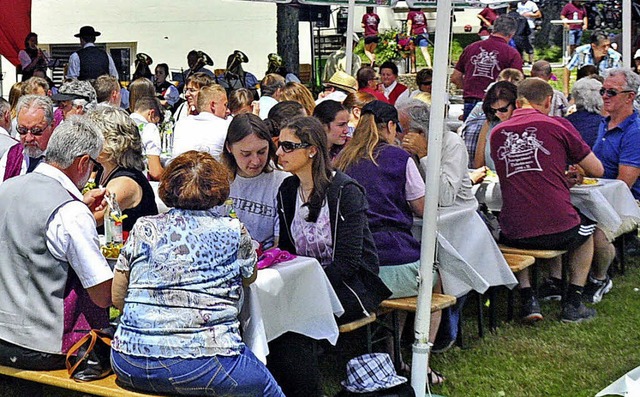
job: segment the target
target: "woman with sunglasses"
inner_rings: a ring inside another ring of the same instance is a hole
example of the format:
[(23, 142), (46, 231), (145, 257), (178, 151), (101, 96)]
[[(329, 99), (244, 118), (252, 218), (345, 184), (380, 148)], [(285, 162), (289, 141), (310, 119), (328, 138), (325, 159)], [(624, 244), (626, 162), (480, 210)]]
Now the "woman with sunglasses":
[(511, 118), (513, 112), (516, 108), (517, 88), (513, 83), (506, 81), (500, 81), (492, 85), (486, 94), (482, 106), (483, 111), (487, 118), (486, 125), (482, 129), (478, 138), (474, 162), (474, 167), (479, 168), (485, 166), (495, 171), (495, 166), (490, 155), (490, 147), (488, 139), (489, 132), (498, 124)]
[[(116, 199), (123, 213), (127, 215), (123, 222), (123, 231), (128, 232), (132, 229), (137, 219), (143, 216), (159, 214), (153, 190), (147, 178), (143, 172), (145, 168), (142, 150), (142, 142), (136, 124), (127, 114), (124, 110), (106, 105), (99, 105), (96, 109), (90, 112), (87, 116), (102, 133), (104, 137), (104, 143), (102, 151), (97, 159), (98, 163), (95, 168), (97, 172), (96, 181), (99, 185), (107, 188), (109, 192), (116, 195)], [(104, 211), (94, 213), (98, 227), (98, 233), (103, 234)]]
[(313, 112), (313, 116), (319, 120), (322, 124), (327, 137), (327, 141), (331, 162), (335, 158), (342, 149), (348, 140), (349, 124), (350, 115), (346, 108), (339, 102), (331, 100), (325, 100), (316, 106)]
[[(333, 170), (330, 161), (326, 134), (321, 123), (315, 117), (300, 117), (289, 122), (280, 132), (277, 154), (283, 169), (294, 174), (283, 181), (278, 193), (278, 211), (280, 226), (279, 247), (292, 253), (316, 258), (321, 264), (345, 311), (337, 320), (340, 325), (366, 316), (375, 311), (381, 301), (392, 295), (378, 276), (378, 259), (376, 247), (369, 229), (366, 215), (367, 203), (364, 190), (359, 184), (342, 172)], [(313, 342), (307, 337), (290, 332), (271, 342), (268, 367), (279, 382), (287, 396), (322, 396), (319, 378), (318, 364), (313, 351)]]
[(239, 219), (247, 228), (253, 239), (259, 242), (264, 250), (278, 245), (279, 225), (277, 210), (277, 191), (282, 182), (289, 174), (277, 168), (276, 148), (271, 138), (268, 124), (257, 116), (250, 113), (243, 113), (234, 117), (229, 126), (222, 156), (222, 161), (230, 169), (232, 180), (229, 197), (233, 201), (234, 209)]
[(389, 296), (390, 292), (378, 276), (378, 255), (366, 217), (367, 204), (364, 189), (355, 181), (342, 172), (333, 170), (330, 161), (326, 133), (318, 120), (311, 117), (301, 117), (293, 120), (281, 130), (277, 155), (284, 170), (294, 174), (283, 182), (279, 189), (278, 200), (281, 233), (279, 247), (297, 254), (314, 257), (321, 263), (346, 312), (336, 320), (341, 324), (366, 316), (377, 308), (380, 302)]

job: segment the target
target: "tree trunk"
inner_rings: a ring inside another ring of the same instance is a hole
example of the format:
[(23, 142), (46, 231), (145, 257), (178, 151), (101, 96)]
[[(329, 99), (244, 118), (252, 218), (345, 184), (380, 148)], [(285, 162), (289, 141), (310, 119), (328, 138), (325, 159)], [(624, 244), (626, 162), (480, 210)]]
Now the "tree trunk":
[(549, 22), (552, 20), (560, 19), (560, 13), (567, 1), (553, 0), (549, 0), (538, 3), (538, 5), (542, 13), (542, 22), (541, 29), (536, 36), (533, 47), (540, 48), (548, 47), (550, 45), (562, 46), (563, 34), (562, 29), (563, 29), (562, 25), (553, 25)]
[(286, 71), (299, 75), (299, 9), (296, 5), (282, 4), (277, 3), (277, 52), (282, 57)]

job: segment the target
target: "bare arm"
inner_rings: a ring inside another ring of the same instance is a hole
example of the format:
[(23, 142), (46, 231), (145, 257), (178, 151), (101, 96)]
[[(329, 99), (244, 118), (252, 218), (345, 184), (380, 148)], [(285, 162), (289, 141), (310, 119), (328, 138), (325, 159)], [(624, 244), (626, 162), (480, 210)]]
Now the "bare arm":
[(112, 296), (113, 304), (117, 309), (122, 310), (124, 306), (124, 302), (128, 288), (130, 271), (124, 271), (115, 269), (114, 273), (113, 282), (111, 286), (111, 292)]
[(478, 138), (474, 160), (474, 167), (477, 168), (483, 167), (486, 165), (485, 152), (485, 147), (487, 143), (487, 136), (489, 132), (489, 125), (488, 121), (485, 121), (480, 131)]
[(411, 20), (407, 20), (407, 36), (411, 36), (412, 26), (412, 22)]
[(409, 204), (413, 213), (417, 216), (421, 218), (423, 217), (424, 205), (424, 196), (414, 200), (408, 201)]
[(564, 69), (563, 84), (563, 91), (564, 95), (568, 97), (569, 93), (569, 84), (571, 72), (568, 68), (565, 67)]
[(159, 181), (163, 171), (163, 168), (161, 164), (159, 156), (151, 155), (147, 155), (148, 167), (148, 173), (151, 180), (155, 181)]
[(589, 176), (600, 177), (604, 174), (604, 169), (600, 161), (592, 151), (582, 160), (577, 164), (584, 170), (585, 174)]
[(112, 280), (110, 279), (97, 285), (90, 287), (86, 289), (89, 296), (92, 301), (98, 306), (102, 308), (105, 308), (110, 306), (112, 302), (111, 295)]
[(455, 68), (450, 78), (451, 83), (455, 84), (458, 88), (462, 88), (463, 86), (463, 74), (459, 71)]
[(637, 179), (640, 175), (640, 168), (624, 165), (619, 165), (619, 170), (617, 179), (624, 181), (630, 189), (634, 185)]
[[(115, 193), (118, 204), (121, 210), (132, 208), (139, 204), (142, 198), (142, 188), (132, 179), (128, 177), (117, 177), (107, 183), (107, 190), (111, 193)], [(93, 212), (97, 225), (102, 225), (104, 222), (104, 209), (102, 210)]]

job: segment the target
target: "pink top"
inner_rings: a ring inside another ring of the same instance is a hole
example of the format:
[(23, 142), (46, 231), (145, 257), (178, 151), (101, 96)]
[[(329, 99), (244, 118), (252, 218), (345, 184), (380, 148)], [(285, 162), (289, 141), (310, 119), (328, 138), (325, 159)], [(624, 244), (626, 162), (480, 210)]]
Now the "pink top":
[(363, 15), (362, 20), (362, 24), (364, 24), (364, 37), (374, 36), (378, 35), (378, 27), (380, 20), (379, 16), (375, 13), (368, 13)]
[(493, 35), (487, 39), (473, 43), (465, 48), (455, 67), (455, 69), (462, 73), (464, 77), (463, 82), (463, 95), (464, 99), (475, 99), (482, 100), (485, 94), (485, 90), (490, 83), (494, 82), (502, 70), (508, 68), (514, 68), (522, 71), (522, 59), (518, 51), (514, 48), (508, 45), (503, 38)]
[(510, 119), (497, 125), (490, 133), (491, 156), (495, 163), (496, 171), (499, 177), (503, 203), (500, 219), (501, 231), (508, 239), (520, 239), (552, 234), (569, 230), (580, 223), (579, 215), (571, 203), (569, 187), (565, 173), (567, 165), (580, 162), (591, 152), (589, 147), (580, 136), (566, 128), (563, 123), (534, 109), (516, 109)]

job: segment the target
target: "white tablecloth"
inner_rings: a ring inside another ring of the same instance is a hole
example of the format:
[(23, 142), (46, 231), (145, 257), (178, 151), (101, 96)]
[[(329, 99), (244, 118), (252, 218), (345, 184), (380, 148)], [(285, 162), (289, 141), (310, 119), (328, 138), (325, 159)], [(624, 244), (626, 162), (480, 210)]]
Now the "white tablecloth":
[[(628, 186), (622, 180), (598, 179), (598, 185), (577, 185), (571, 188), (571, 202), (585, 215), (598, 222), (598, 226), (605, 234), (611, 240), (625, 233), (635, 229), (640, 222), (640, 209)], [(476, 192), (477, 201), (486, 203), (489, 210), (500, 211), (502, 204), (502, 199), (499, 182), (494, 182), (483, 183)]]
[[(512, 288), (517, 284), (517, 280), (509, 268), (503, 256), (483, 220), (473, 208), (457, 208), (447, 207), (438, 209), (438, 257), (444, 293), (459, 297), (473, 290), (483, 293), (491, 286), (498, 286), (502, 285)], [(422, 219), (415, 218), (413, 232), (417, 239), (421, 239)]]
[(325, 339), (335, 345), (339, 334), (338, 328), (334, 315), (341, 316), (344, 311), (330, 283), (318, 261), (312, 258), (299, 256), (294, 260), (282, 263), (266, 269), (259, 270), (257, 280), (245, 290), (245, 302), (240, 316), (243, 329), (243, 341), (261, 361), (265, 362), (269, 351), (267, 343), (287, 332), (295, 332), (318, 340)]

